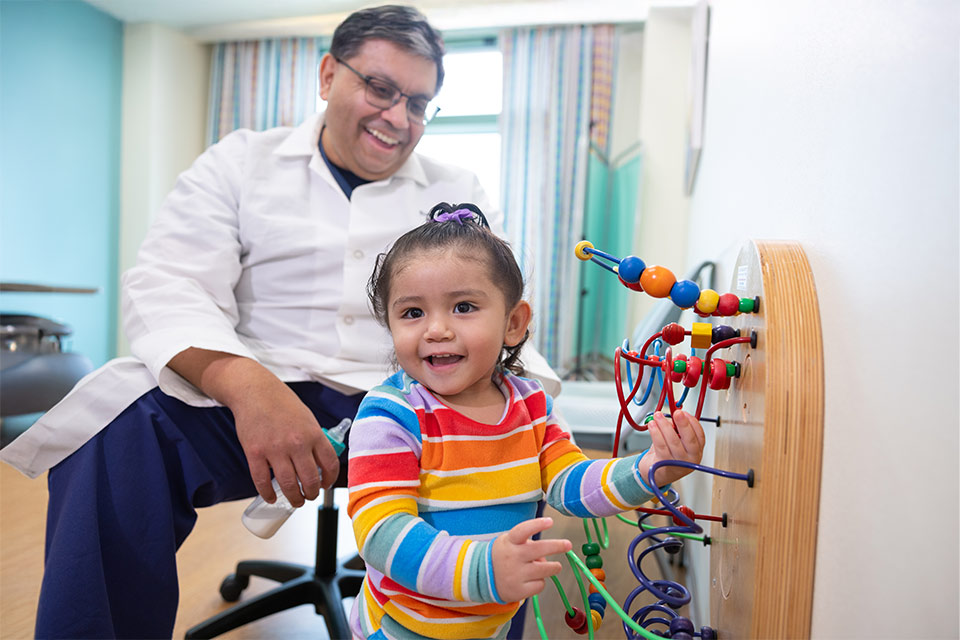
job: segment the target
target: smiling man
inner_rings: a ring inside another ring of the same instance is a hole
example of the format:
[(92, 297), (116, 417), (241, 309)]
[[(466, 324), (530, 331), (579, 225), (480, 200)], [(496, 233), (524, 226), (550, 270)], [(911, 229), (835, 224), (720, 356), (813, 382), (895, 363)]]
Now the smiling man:
[[(233, 132), (205, 151), (180, 178), (157, 214), (133, 268), (123, 275), (123, 323), (135, 357), (112, 361), (86, 378), (72, 393), (0, 453), (0, 458), (33, 477), (50, 470), (46, 558), (35, 632), (39, 638), (171, 637), (178, 603), (176, 552), (195, 524), (196, 508), (257, 495), (273, 501), (272, 476), (293, 505), (299, 506), (338, 479), (339, 460), (321, 430), (353, 415), (365, 391), (382, 380), (389, 369), (390, 340), (367, 308), (365, 286), (377, 255), (402, 233), (422, 223), (426, 212), (439, 201), (476, 202), (483, 210), (494, 212), (474, 174), (412, 153), (436, 109), (431, 102), (443, 82), (443, 40), (419, 12), (409, 7), (387, 6), (357, 11), (340, 24), (319, 69), (320, 92), (328, 107), (296, 128)], [(542, 358), (532, 351), (523, 358), (554, 393), (559, 383)], [(492, 214), (491, 227), (502, 230), (502, 214)]]

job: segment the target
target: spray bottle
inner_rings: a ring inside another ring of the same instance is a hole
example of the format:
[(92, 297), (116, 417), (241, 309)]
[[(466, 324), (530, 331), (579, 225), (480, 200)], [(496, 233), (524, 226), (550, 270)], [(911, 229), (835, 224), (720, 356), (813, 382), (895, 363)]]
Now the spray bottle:
[[(261, 538), (271, 538), (295, 510), (281, 490), (276, 478), (271, 482), (277, 498), (273, 504), (267, 502), (259, 494), (243, 512), (241, 520), (249, 531)], [(344, 440), (352, 422), (350, 418), (344, 418), (340, 423), (328, 430), (323, 430), (338, 456), (345, 448)]]

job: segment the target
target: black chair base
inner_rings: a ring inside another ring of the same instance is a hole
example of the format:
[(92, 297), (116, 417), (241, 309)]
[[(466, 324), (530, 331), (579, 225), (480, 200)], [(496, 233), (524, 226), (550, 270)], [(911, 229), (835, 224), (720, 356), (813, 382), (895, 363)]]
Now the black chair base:
[(221, 596), (227, 601), (236, 601), (249, 583), (249, 576), (263, 577), (282, 583), (271, 590), (220, 613), (186, 631), (185, 638), (211, 638), (272, 614), (305, 604), (313, 604), (317, 613), (323, 615), (331, 640), (348, 639), (352, 637), (342, 603), (344, 597), (356, 596), (359, 592), (365, 573), (363, 561), (356, 555), (342, 564), (336, 559), (338, 507), (326, 504), (318, 510), (318, 525), (316, 567), (311, 567), (276, 561), (243, 561), (238, 563), (236, 572), (227, 576), (220, 587)]

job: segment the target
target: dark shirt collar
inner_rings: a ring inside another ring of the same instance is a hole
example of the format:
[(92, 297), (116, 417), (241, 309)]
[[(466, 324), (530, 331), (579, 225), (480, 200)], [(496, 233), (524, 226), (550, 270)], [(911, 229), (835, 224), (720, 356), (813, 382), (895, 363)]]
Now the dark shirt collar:
[(355, 174), (332, 163), (327, 156), (322, 144), (322, 134), (323, 130), (321, 130), (321, 134), (318, 139), (318, 147), (322, 158), (340, 187), (348, 199), (350, 199), (353, 191), (355, 187), (372, 182)]

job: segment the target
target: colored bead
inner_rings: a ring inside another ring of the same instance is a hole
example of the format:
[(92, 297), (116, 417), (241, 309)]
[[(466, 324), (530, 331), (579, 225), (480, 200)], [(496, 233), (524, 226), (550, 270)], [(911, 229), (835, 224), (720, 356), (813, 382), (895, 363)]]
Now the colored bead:
[(682, 326), (676, 323), (670, 323), (661, 329), (661, 335), (664, 341), (671, 345), (676, 345), (682, 342), (685, 336), (685, 331)]
[(587, 589), (588, 587), (588, 593), (592, 594), (597, 593), (600, 591), (594, 586), (592, 582), (588, 582)]
[(577, 258), (584, 261), (590, 260), (591, 254), (586, 252), (586, 249), (593, 249), (594, 245), (590, 242), (586, 240), (582, 240), (575, 245), (574, 251)]
[(715, 313), (720, 316), (732, 316), (738, 314), (739, 304), (739, 299), (735, 294), (729, 293), (725, 293), (719, 297), (718, 304)]
[(670, 621), (669, 628), (672, 637), (676, 633), (681, 632), (693, 634), (695, 630), (693, 623), (689, 619), (682, 616), (678, 616)]
[(601, 611), (604, 611), (606, 607), (606, 601), (602, 595), (598, 593), (593, 593), (588, 596), (588, 603), (591, 609), (596, 608)]
[(699, 357), (691, 356), (686, 363), (686, 368), (682, 382), (684, 386), (693, 388), (692, 387), (696, 386), (700, 378), (702, 370), (702, 361)]
[(750, 298), (741, 298), (739, 302), (739, 312), (744, 313), (752, 313), (754, 310), (754, 299)]
[[(692, 521), (695, 519), (695, 512), (689, 506), (683, 505), (678, 508), (678, 511), (687, 517)], [(683, 521), (674, 514), (673, 519), (674, 523), (678, 526), (687, 526), (687, 523)]]
[(727, 362), (718, 358), (713, 358), (710, 363), (710, 381), (709, 385), (712, 390), (720, 390), (729, 388), (730, 382), (730, 378), (727, 374)]
[(605, 571), (601, 568), (594, 568), (590, 569), (590, 573), (601, 583), (605, 581), (606, 577)]
[(700, 288), (695, 282), (688, 280), (680, 280), (673, 285), (670, 291), (670, 297), (674, 304), (682, 308), (689, 308), (695, 305), (699, 298), (700, 294)]
[(621, 279), (628, 283), (635, 283), (639, 281), (642, 273), (646, 267), (645, 263), (639, 258), (635, 256), (627, 256), (621, 260), (618, 266), (618, 274)]
[(686, 362), (687, 358), (686, 354), (679, 354), (673, 363), (673, 370), (671, 373), (671, 380), (674, 382), (681, 382), (684, 376), (683, 375), (686, 370)]
[(712, 313), (716, 310), (719, 300), (719, 294), (715, 291), (711, 289), (703, 289), (695, 305), (695, 311), (700, 315), (708, 315)]
[(630, 289), (635, 291), (642, 292), (643, 289), (639, 282), (640, 281), (631, 283), (626, 281), (618, 274), (618, 278), (621, 284)]
[(692, 322), (691, 339), (691, 347), (697, 349), (707, 349), (711, 346), (712, 326), (710, 323), (702, 323)]
[(578, 630), (583, 627), (585, 633), (586, 627), (586, 615), (582, 610), (576, 607), (573, 608), (574, 613), (572, 617), (569, 613), (565, 613), (564, 619), (568, 626), (576, 632), (579, 633), (584, 633)]
[(596, 555), (600, 553), (600, 544), (593, 542), (589, 542), (582, 545), (581, 550), (584, 556), (589, 556)]
[(700, 633), (701, 640), (716, 640), (717, 636), (715, 630), (708, 626), (702, 626)]
[(673, 286), (676, 281), (675, 275), (669, 270), (664, 267), (654, 265), (646, 268), (640, 276), (640, 283), (644, 290), (651, 296), (657, 298), (661, 298), (668, 297)]
[(591, 615), (593, 628), (595, 631), (601, 627), (603, 617), (601, 613), (596, 610), (591, 609)]
[(739, 337), (740, 334), (738, 330), (726, 325), (718, 325), (713, 327), (712, 331), (711, 340), (713, 344), (736, 337)]
[(597, 569), (602, 568), (603, 564), (603, 560), (601, 556), (597, 555), (592, 555), (585, 558), (585, 563), (588, 569)]

